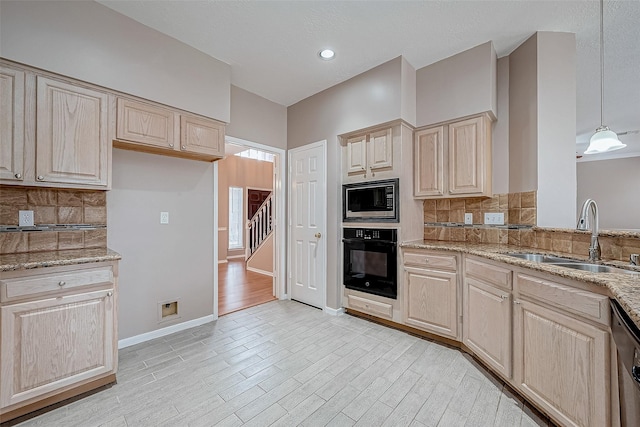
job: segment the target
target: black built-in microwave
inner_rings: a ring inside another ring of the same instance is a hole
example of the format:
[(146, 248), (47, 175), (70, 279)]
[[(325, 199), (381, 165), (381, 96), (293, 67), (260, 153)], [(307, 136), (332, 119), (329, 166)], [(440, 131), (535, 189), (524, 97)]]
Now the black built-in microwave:
[(399, 178), (384, 180), (372, 181), (343, 185), (343, 222), (399, 222)]

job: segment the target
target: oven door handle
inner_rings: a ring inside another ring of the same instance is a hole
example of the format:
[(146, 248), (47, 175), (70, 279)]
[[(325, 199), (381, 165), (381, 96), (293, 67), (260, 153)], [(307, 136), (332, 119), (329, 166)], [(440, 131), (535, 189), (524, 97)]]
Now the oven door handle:
[(397, 243), (398, 242), (387, 240), (381, 240), (363, 239), (357, 238), (359, 239), (351, 238), (343, 238), (342, 241), (344, 243), (372, 243), (387, 244), (396, 245)]

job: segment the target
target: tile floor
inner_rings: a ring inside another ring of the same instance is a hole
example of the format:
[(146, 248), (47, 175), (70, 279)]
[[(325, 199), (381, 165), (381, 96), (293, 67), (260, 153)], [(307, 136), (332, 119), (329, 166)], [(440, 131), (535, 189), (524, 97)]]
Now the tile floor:
[(332, 316), (297, 302), (275, 301), (224, 316), (214, 322), (121, 350), (117, 385), (91, 396), (24, 422), (21, 426), (242, 426), (325, 426), (526, 426), (547, 425), (549, 421), (543, 419), (469, 357), (459, 351), (389, 328), (348, 315)]

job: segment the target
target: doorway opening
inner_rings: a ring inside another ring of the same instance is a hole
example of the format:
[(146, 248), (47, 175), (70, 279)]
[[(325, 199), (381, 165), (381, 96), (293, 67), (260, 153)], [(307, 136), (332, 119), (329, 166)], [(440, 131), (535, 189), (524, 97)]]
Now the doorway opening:
[(286, 297), (279, 272), (284, 270), (284, 265), (280, 265), (279, 254), (284, 252), (284, 201), (281, 192), (282, 185), (280, 181), (284, 169), (280, 163), (285, 151), (227, 136), (225, 146), (226, 158), (217, 162), (217, 203), (218, 243), (217, 248), (218, 276), (214, 310), (220, 316), (280, 298)]

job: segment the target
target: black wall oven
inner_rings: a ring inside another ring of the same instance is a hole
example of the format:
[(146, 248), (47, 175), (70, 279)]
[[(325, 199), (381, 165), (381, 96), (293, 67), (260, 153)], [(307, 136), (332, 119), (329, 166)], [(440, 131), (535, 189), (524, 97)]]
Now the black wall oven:
[(346, 288), (390, 298), (397, 299), (397, 229), (390, 229), (343, 228), (344, 273), (343, 280)]

